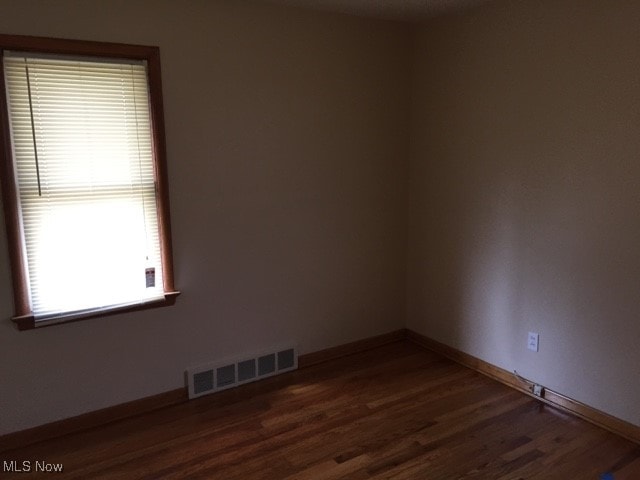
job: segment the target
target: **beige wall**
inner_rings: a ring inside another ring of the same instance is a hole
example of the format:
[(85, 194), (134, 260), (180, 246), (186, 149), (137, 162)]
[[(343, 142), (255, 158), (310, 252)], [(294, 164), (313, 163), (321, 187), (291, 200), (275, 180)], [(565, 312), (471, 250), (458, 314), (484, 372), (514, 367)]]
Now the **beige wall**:
[(190, 0), (184, 3), (171, 0), (0, 1), (0, 32), (157, 45), (161, 48), (177, 285), (184, 292), (175, 307), (76, 323), (19, 333), (8, 320), (13, 312), (4, 223), (0, 230), (0, 434), (48, 422), (184, 386), (185, 367), (293, 342), (304, 353), (403, 328), (406, 207), (405, 185), (408, 150), (410, 35), (403, 25), (235, 1)]
[[(561, 0), (523, 1), (499, 1), (466, 15), (439, 19), (421, 28), (416, 37), (412, 131), (408, 295), (408, 327), (540, 383), (640, 426), (640, 171), (640, 3), (635, 1)], [(540, 332), (540, 353), (526, 350), (527, 331)]]

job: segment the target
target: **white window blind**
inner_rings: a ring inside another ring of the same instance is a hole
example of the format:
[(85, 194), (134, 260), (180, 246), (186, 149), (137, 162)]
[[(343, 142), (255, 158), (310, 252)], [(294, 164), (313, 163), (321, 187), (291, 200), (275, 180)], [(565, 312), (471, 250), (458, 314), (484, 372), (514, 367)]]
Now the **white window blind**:
[(72, 314), (153, 300), (163, 296), (162, 272), (147, 75), (144, 63), (44, 56), (5, 51), (4, 69), (16, 175), (31, 306), (37, 321), (61, 314)]

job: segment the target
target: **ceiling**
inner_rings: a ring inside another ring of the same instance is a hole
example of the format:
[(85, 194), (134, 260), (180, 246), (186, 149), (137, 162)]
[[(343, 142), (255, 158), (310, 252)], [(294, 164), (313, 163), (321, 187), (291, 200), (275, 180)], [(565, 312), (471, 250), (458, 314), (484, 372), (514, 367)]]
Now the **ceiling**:
[(466, 9), (484, 3), (490, 0), (268, 0), (269, 2), (312, 9), (350, 14), (362, 16), (393, 20), (417, 22), (434, 16)]

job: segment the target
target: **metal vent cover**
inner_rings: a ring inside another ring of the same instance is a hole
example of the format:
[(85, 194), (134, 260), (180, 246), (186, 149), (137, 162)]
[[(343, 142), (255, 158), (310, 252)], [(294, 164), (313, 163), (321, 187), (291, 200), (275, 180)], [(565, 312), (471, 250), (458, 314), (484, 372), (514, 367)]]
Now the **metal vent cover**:
[(289, 371), (297, 369), (297, 349), (293, 347), (273, 349), (269, 351), (241, 357), (240, 359), (207, 364), (187, 369), (186, 374), (189, 398), (194, 398), (265, 378)]

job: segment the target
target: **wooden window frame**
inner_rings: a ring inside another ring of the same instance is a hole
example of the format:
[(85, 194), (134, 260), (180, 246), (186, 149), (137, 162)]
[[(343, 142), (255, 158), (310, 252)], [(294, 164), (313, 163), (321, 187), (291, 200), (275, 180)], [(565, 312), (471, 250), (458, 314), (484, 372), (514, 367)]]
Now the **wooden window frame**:
[(30, 306), (28, 279), (23, 259), (25, 258), (21, 230), (19, 199), (14, 168), (4, 75), (0, 73), (0, 176), (12, 278), (15, 315), (13, 319), (19, 330), (24, 330), (73, 321), (172, 305), (180, 293), (175, 287), (172, 253), (167, 165), (159, 47), (39, 37), (0, 34), (0, 60), (4, 58), (4, 50), (11, 50), (36, 53), (142, 60), (147, 62), (155, 176), (157, 188), (156, 197), (163, 276), (164, 299), (123, 306), (116, 306), (76, 315), (72, 313), (68, 315), (62, 314), (52, 319), (37, 322)]

